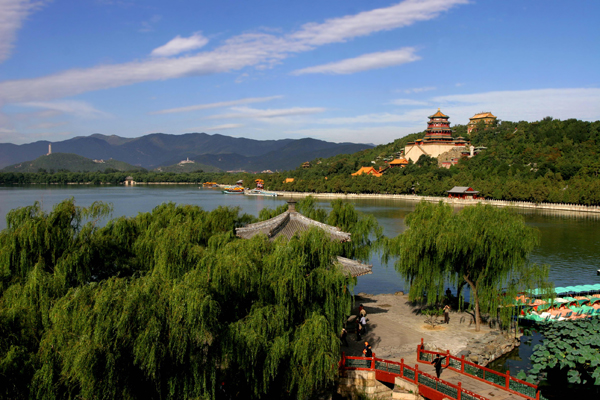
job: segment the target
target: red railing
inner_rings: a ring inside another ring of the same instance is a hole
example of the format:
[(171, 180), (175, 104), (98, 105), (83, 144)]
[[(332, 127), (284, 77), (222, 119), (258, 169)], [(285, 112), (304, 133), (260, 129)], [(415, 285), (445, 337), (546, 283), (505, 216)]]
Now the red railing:
[(507, 391), (521, 396), (531, 400), (540, 400), (540, 392), (537, 386), (528, 382), (518, 379), (510, 375), (509, 370), (504, 374), (498, 372), (466, 360), (463, 355), (461, 358), (450, 355), (449, 351), (443, 352), (428, 351), (423, 349), (423, 339), (421, 339), (421, 343), (417, 348), (417, 361), (423, 363), (431, 363), (434, 356), (438, 354), (445, 357), (445, 368), (449, 369)]
[[(437, 400), (450, 398), (458, 400), (461, 400), (464, 393), (466, 397), (478, 400), (490, 400), (461, 387), (461, 382), (456, 385), (440, 379), (419, 370), (418, 364), (413, 368), (404, 363), (403, 359), (399, 362), (377, 358), (374, 353), (372, 358), (347, 356), (343, 353), (339, 364), (340, 371), (349, 370), (357, 370), (374, 371), (376, 375), (376, 379), (385, 382), (394, 383), (396, 376), (418, 385), (419, 393), (428, 399)], [(354, 364), (351, 360), (355, 360), (362, 366), (350, 365), (348, 364)], [(453, 389), (457, 394), (450, 394)]]

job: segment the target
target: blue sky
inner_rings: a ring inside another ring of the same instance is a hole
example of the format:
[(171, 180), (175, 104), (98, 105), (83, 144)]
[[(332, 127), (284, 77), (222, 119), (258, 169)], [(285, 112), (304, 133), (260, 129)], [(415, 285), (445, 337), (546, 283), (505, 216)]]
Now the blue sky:
[(0, 142), (27, 143), (39, 140), (57, 141), (96, 133), (133, 137), (156, 132), (175, 134), (199, 132), (257, 139), (314, 138), (337, 142), (387, 143), (407, 134), (425, 130), (427, 118), (440, 107), (453, 124), (465, 124), (473, 114), (490, 110), (502, 120), (538, 120), (545, 117), (600, 120), (600, 0), (406, 0), (402, 1), (364, 0), (293, 1), (269, 0), (177, 0), (165, 1), (143, 0), (0, 0)]

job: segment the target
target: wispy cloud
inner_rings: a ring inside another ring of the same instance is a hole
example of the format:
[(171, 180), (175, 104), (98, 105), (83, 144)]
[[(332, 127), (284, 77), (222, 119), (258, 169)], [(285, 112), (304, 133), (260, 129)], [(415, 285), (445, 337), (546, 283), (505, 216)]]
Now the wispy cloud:
[(200, 127), (194, 128), (191, 130), (196, 131), (217, 131), (231, 129), (239, 128), (245, 126), (242, 124), (224, 124), (220, 125), (204, 127)]
[(141, 27), (138, 31), (138, 32), (145, 33), (152, 32), (155, 30), (154, 26), (162, 19), (162, 15), (153, 15), (149, 20), (141, 22)]
[(219, 114), (210, 116), (206, 119), (232, 119), (237, 118), (260, 119), (266, 119), (283, 117), (305, 115), (320, 113), (326, 111), (326, 109), (317, 107), (307, 108), (298, 107), (283, 109), (257, 109), (246, 107), (232, 107), (231, 110), (236, 111), (235, 113)]
[(44, 102), (30, 102), (18, 104), (21, 106), (46, 109), (46, 110), (70, 114), (82, 118), (90, 118), (107, 117), (111, 115), (99, 110), (98, 110), (91, 105), (83, 101), (65, 100), (66, 101)]
[(32, 130), (49, 129), (65, 125), (68, 123), (66, 121), (62, 121), (60, 122), (45, 122), (29, 126), (26, 128)]
[(265, 102), (276, 99), (282, 98), (284, 96), (278, 95), (276, 96), (265, 97), (255, 98), (246, 98), (237, 100), (204, 104), (201, 104), (177, 108), (168, 109), (151, 112), (150, 114), (165, 114), (186, 112), (200, 110), (216, 108), (236, 106), (237, 105)]
[(201, 48), (207, 44), (209, 40), (200, 33), (202, 32), (196, 32), (191, 37), (183, 38), (179, 35), (164, 45), (154, 49), (151, 53), (152, 56), (166, 57)]
[(0, 0), (0, 63), (9, 58), (16, 37), (16, 33), (21, 27), (25, 19), (33, 12), (40, 8), (49, 1), (43, 0)]
[(549, 116), (560, 119), (575, 118), (586, 120), (600, 120), (600, 88), (569, 88), (557, 89), (549, 88), (515, 91), (496, 91), (470, 94), (439, 96), (431, 99), (432, 104), (438, 104), (444, 107), (444, 112), (462, 123), (468, 122), (468, 118), (478, 112), (485, 111), (491, 111), (501, 119), (516, 121), (521, 120), (534, 121)]
[(358, 72), (395, 66), (419, 60), (421, 58), (415, 54), (415, 49), (411, 47), (408, 47), (397, 50), (371, 53), (362, 55), (358, 57), (343, 60), (322, 65), (304, 68), (292, 72), (291, 75), (297, 75), (317, 73), (334, 74), (350, 74)]
[(430, 104), (426, 101), (422, 101), (410, 99), (395, 99), (389, 102), (389, 104), (401, 106), (420, 106), (427, 105)]
[(74, 69), (39, 78), (5, 81), (0, 83), (0, 105), (19, 102), (40, 101), (69, 96), (95, 90), (113, 88), (140, 82), (171, 79), (195, 75), (204, 75), (239, 70), (245, 67), (268, 68), (274, 66), (293, 53), (305, 52), (324, 44), (340, 42), (386, 30), (394, 29), (431, 19), (457, 5), (467, 3), (467, 0), (406, 0), (398, 4), (387, 7), (339, 18), (329, 19), (322, 23), (311, 23), (303, 25), (299, 31), (288, 34), (278, 35), (274, 33), (247, 33), (230, 38), (214, 50), (193, 55), (168, 58), (157, 58), (112, 65), (105, 65), (84, 69)]
[(413, 88), (403, 90), (403, 92), (408, 94), (415, 93), (420, 93), (422, 92), (435, 90), (438, 88), (431, 86), (427, 87), (423, 87)]
[(406, 126), (420, 126), (423, 130), (426, 126), (427, 116), (435, 113), (435, 108), (442, 107), (442, 111), (449, 116), (452, 124), (466, 124), (473, 115), (482, 111), (491, 111), (502, 120), (517, 121), (521, 120), (532, 121), (539, 120), (547, 116), (551, 116), (559, 119), (576, 118), (584, 120), (600, 120), (600, 110), (597, 106), (600, 102), (600, 88), (571, 88), (569, 89), (537, 89), (517, 91), (499, 91), (470, 94), (439, 96), (427, 100), (426, 104), (431, 106), (411, 109), (404, 112), (394, 113), (376, 113), (345, 117), (319, 119), (317, 123), (332, 125), (345, 125), (368, 124), (372, 125), (396, 123)]

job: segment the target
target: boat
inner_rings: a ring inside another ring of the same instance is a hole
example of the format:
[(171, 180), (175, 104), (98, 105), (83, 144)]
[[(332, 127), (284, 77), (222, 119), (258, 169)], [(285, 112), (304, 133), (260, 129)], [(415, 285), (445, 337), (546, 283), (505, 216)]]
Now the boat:
[(259, 189), (254, 189), (245, 191), (246, 196), (247, 195), (256, 196), (267, 196), (274, 197), (278, 196), (278, 193), (274, 192), (271, 192)]
[(234, 187), (232, 188), (225, 188), (223, 191), (222, 189), (222, 193), (227, 194), (244, 194), (244, 188), (240, 187)]

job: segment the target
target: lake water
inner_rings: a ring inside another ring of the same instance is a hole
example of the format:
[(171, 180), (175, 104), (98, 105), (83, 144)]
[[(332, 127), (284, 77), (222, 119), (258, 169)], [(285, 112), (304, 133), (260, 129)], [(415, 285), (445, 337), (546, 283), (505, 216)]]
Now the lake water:
[[(6, 227), (5, 216), (9, 210), (39, 201), (47, 211), (55, 204), (69, 197), (74, 197), (77, 205), (88, 206), (95, 201), (112, 202), (114, 209), (112, 217), (133, 216), (141, 212), (148, 212), (158, 205), (167, 202), (197, 205), (208, 211), (221, 206), (240, 207), (241, 211), (256, 216), (263, 207), (274, 208), (286, 202), (285, 198), (233, 195), (226, 195), (215, 189), (200, 189), (194, 185), (158, 185), (126, 187), (122, 186), (43, 186), (33, 185), (25, 187), (0, 187), (0, 230)], [(581, 213), (543, 213), (532, 211), (522, 211), (527, 223), (541, 230), (541, 245), (533, 252), (532, 259), (536, 262), (550, 265), (550, 279), (558, 286), (600, 283), (600, 278), (596, 274), (600, 257), (600, 216)], [(354, 199), (350, 200), (359, 211), (375, 215), (387, 237), (394, 237), (405, 230), (404, 217), (414, 209), (416, 203), (412, 201), (392, 199)], [(360, 277), (354, 293), (364, 292), (373, 294), (390, 293), (406, 289), (404, 283), (391, 265), (382, 265), (377, 254), (370, 261), (373, 265), (373, 274)], [(329, 201), (317, 201), (322, 208), (329, 209)]]

